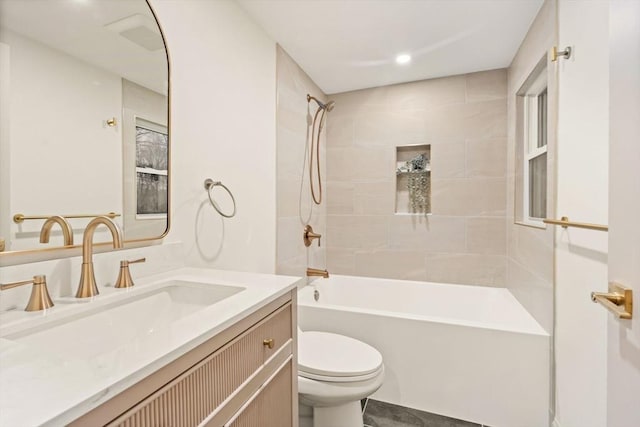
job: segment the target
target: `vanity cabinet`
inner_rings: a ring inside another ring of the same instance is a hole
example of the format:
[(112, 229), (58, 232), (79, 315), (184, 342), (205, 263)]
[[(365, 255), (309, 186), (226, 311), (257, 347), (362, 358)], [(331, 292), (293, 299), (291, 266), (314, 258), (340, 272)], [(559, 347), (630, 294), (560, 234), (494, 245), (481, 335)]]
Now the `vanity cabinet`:
[(297, 368), (294, 355), (296, 326), (295, 292), (291, 292), (256, 311), (138, 383), (73, 422), (72, 426), (102, 425), (132, 427), (184, 426), (267, 427), (292, 427), (297, 425)]

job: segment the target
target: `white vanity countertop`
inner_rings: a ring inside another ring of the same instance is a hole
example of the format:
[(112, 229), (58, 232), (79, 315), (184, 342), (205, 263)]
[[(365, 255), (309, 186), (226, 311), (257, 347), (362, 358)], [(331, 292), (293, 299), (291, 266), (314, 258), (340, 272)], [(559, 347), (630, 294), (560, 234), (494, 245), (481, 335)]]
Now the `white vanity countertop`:
[[(16, 311), (0, 313), (0, 426), (64, 425), (105, 402), (132, 385), (191, 350), (251, 313), (295, 288), (302, 279), (293, 277), (203, 269), (183, 268), (162, 274), (138, 279), (135, 287), (127, 289), (100, 288), (101, 294), (87, 302), (78, 302), (74, 299), (55, 301), (56, 305), (45, 313)], [(171, 321), (150, 325), (143, 334), (135, 334), (124, 343), (120, 343), (89, 357), (91, 349), (86, 346), (75, 353), (71, 347), (79, 341), (119, 342), (117, 334), (127, 333), (126, 328), (116, 322), (110, 324), (114, 337), (91, 336), (91, 331), (82, 330), (82, 315), (101, 312), (160, 286), (170, 280), (241, 287), (245, 289), (211, 305)], [(25, 341), (20, 338), (34, 328), (43, 330), (63, 324), (76, 317), (80, 318), (73, 322), (73, 329), (84, 337), (68, 336), (67, 348), (58, 348), (50, 343)]]

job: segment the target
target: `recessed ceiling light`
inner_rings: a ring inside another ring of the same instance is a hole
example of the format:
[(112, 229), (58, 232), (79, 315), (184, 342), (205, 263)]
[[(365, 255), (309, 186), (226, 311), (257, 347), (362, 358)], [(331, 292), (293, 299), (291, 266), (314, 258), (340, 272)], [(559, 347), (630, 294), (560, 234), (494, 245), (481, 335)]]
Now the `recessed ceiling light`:
[(399, 54), (396, 58), (396, 63), (401, 64), (406, 64), (410, 62), (411, 60), (411, 56), (408, 54)]

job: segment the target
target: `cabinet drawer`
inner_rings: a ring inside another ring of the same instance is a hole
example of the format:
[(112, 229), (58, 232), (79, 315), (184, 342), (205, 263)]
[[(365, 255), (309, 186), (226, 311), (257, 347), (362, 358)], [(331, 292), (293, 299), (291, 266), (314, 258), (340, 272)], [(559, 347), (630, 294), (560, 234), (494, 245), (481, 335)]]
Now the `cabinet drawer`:
[[(274, 312), (182, 374), (114, 421), (109, 425), (129, 427), (192, 426), (197, 425), (216, 409), (280, 348), (288, 342), (292, 336), (292, 307), (289, 303)], [(273, 348), (269, 348), (263, 341), (273, 339)]]
[(254, 395), (247, 403), (224, 427), (292, 427), (293, 422), (292, 417), (292, 399), (286, 398), (292, 395), (292, 382), (293, 362), (290, 358), (283, 367), (281, 367)]

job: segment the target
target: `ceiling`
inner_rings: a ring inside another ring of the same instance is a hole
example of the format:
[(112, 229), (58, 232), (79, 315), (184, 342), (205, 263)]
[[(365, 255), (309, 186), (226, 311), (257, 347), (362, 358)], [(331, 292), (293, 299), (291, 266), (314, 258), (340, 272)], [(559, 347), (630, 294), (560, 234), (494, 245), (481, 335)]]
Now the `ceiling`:
[[(236, 0), (265, 31), (284, 48), (326, 94), (330, 94), (391, 84), (508, 67), (544, 0)], [(397, 65), (394, 58), (401, 53), (407, 53), (413, 56), (409, 64)]]

